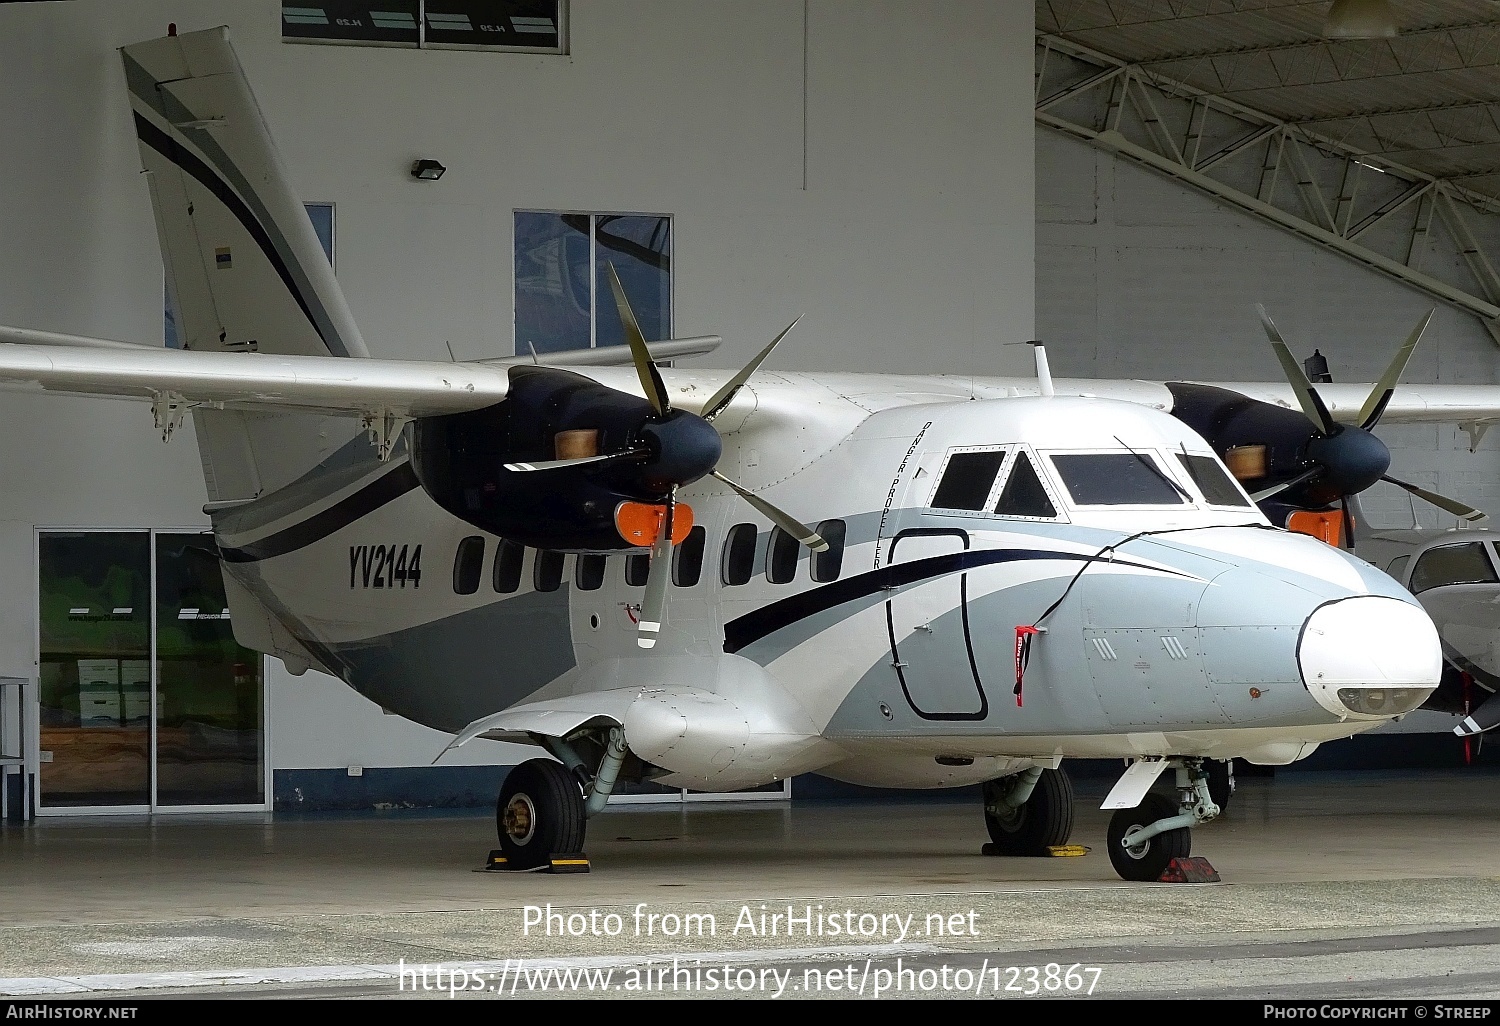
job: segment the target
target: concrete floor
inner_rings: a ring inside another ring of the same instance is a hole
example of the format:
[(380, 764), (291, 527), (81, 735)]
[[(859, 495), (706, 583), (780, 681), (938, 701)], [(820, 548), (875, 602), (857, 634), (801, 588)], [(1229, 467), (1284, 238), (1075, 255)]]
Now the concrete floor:
[[(1194, 831), (1194, 854), (1209, 857), (1225, 882), (1213, 885), (1130, 884), (1117, 879), (1102, 849), (1108, 816), (1096, 808), (1109, 782), (1081, 781), (1074, 841), (1093, 849), (1079, 858), (1003, 859), (978, 855), (985, 834), (978, 808), (954, 801), (620, 808), (590, 823), (591, 875), (475, 873), (494, 841), (491, 816), (404, 813), (352, 816), (52, 820), (0, 829), (0, 995), (434, 996), (418, 976), (400, 980), (401, 967), (460, 967), (467, 997), (503, 990), (586, 997), (586, 983), (518, 978), (516, 969), (615, 970), (603, 994), (631, 996), (630, 982), (668, 996), (876, 996), (929, 996), (966, 990), (972, 996), (1061, 996), (1089, 989), (1103, 997), (1500, 998), (1500, 773), (1295, 773), (1245, 780), (1224, 818)], [(764, 913), (813, 910), (812, 928), (761, 930)], [(526, 907), (550, 904), (584, 934), (527, 923)], [(721, 979), (725, 963), (740, 987), (726, 995)], [(698, 930), (672, 929), (691, 913)]]

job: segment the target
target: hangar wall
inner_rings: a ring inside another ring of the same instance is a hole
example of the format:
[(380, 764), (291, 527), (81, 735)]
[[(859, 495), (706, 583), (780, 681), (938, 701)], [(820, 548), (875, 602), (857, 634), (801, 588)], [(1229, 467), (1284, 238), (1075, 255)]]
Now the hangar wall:
[[(512, 213), (516, 208), (668, 212), (674, 215), (676, 334), (723, 334), (718, 363), (740, 365), (799, 312), (804, 324), (776, 356), (783, 368), (1026, 373), (1025, 351), (998, 345), (1033, 338), (1032, 5), (966, 0), (936, 5), (910, 0), (775, 0), (713, 5), (684, 0), (572, 0), (569, 56), (281, 43), (277, 2), (80, 1), (0, 4), (0, 85), (9, 99), (5, 138), (13, 162), (0, 187), (0, 323), (150, 342), (162, 339), (162, 270), (115, 47), (165, 32), (227, 25), (301, 196), (337, 205), (337, 274), (374, 356), (434, 359), (510, 354), (512, 315)], [(0, 397), (0, 575), (0, 673), (25, 672), (36, 660), (34, 530), (38, 527), (206, 527), (203, 486), (190, 428), (163, 447), (143, 405), (6, 394)], [(426, 766), (446, 738), (381, 712), (329, 677), (292, 678), (272, 659), (267, 671), (275, 769)], [(513, 763), (515, 751), (481, 741), (447, 761)], [(425, 155), (449, 166), (439, 183), (412, 182), (406, 168)]]
[[(1232, 209), (1178, 182), (1052, 130), (1039, 127), (1036, 138), (1037, 192), (1037, 327), (1055, 374), (1152, 379), (1280, 381), (1280, 373), (1254, 309), (1262, 303), (1299, 359), (1321, 350), (1336, 381), (1374, 381), (1434, 301), (1417, 290)], [(1457, 424), (1382, 426), (1376, 432), (1392, 450), (1391, 474), (1490, 511), (1500, 511), (1500, 438), (1487, 436), (1474, 454)], [(1500, 380), (1500, 352), (1475, 317), (1442, 304), (1403, 376), (1408, 383), (1493, 384)], [(1414, 508), (1421, 527), (1453, 527), (1456, 518), (1382, 483), (1361, 498), (1371, 526), (1411, 528)], [(1445, 732), (1452, 730), (1453, 716), (1419, 712), (1381, 732)], [(1330, 745), (1318, 757), (1332, 756), (1340, 746)]]

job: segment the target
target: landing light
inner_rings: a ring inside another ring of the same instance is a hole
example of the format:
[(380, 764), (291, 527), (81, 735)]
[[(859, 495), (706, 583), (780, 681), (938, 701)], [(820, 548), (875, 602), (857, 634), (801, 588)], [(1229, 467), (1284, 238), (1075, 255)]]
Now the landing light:
[(1353, 712), (1369, 715), (1399, 715), (1412, 711), (1422, 703), (1430, 693), (1430, 689), (1423, 688), (1407, 689), (1396, 689), (1342, 688), (1337, 691), (1338, 700)]

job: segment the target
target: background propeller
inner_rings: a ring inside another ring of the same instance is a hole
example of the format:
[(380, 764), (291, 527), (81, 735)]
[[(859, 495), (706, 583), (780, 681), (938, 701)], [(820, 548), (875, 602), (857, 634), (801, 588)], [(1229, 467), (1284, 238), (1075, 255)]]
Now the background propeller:
[(1346, 539), (1352, 547), (1354, 523), (1347, 500), (1381, 480), (1391, 483), (1465, 520), (1474, 521), (1486, 515), (1471, 506), (1389, 476), (1390, 450), (1372, 432), (1384, 413), (1413, 352), (1436, 312), (1430, 310), (1411, 332), (1361, 406), (1354, 425), (1340, 424), (1334, 419), (1318, 391), (1297, 362), (1263, 306), (1256, 307), (1273, 351), (1306, 419), (1312, 423), (1313, 435), (1306, 442), (1302, 469), (1289, 478), (1254, 493), (1257, 502), (1283, 494), (1304, 499), (1311, 506), (1324, 506), (1336, 501), (1343, 505)]
[(712, 422), (728, 407), (748, 380), (799, 320), (794, 320), (706, 402), (700, 415), (672, 408), (667, 388), (648, 348), (613, 265), (607, 265), (608, 278), (640, 384), (652, 411), (632, 445), (613, 453), (569, 459), (507, 463), (505, 469), (516, 472), (550, 471), (624, 461), (640, 462), (653, 490), (660, 492), (662, 509), (658, 533), (651, 547), (648, 575), (638, 622), (638, 645), (648, 649), (654, 647), (664, 621), (673, 542), (673, 528), (678, 516), (676, 490), (708, 475), (730, 488), (774, 524), (815, 552), (827, 550), (828, 542), (804, 524), (718, 471), (717, 464), (723, 448)]

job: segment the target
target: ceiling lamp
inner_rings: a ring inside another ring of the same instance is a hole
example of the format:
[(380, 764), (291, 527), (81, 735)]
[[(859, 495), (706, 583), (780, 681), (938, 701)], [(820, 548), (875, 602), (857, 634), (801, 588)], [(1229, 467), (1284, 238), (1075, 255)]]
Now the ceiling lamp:
[(1323, 29), (1323, 37), (1335, 39), (1370, 39), (1394, 37), (1400, 32), (1389, 0), (1334, 0), (1328, 10)]

